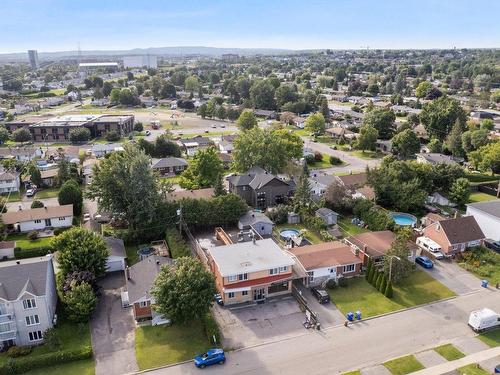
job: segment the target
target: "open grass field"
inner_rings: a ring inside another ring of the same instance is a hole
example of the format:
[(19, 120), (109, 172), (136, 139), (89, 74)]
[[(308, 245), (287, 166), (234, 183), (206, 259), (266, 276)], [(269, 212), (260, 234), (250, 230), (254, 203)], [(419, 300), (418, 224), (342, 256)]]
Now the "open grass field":
[(140, 370), (176, 363), (182, 361), (191, 359), (197, 354), (203, 353), (211, 346), (205, 335), (202, 325), (198, 320), (185, 325), (176, 325), (168, 326), (164, 325), (158, 326), (146, 326), (137, 328), (135, 345), (137, 362)]
[(394, 297), (390, 299), (386, 297), (366, 281), (365, 277), (359, 277), (347, 280), (347, 286), (328, 290), (332, 301), (344, 315), (348, 312), (361, 311), (363, 317), (368, 317), (375, 316), (423, 304), (454, 296), (454, 293), (429, 275), (423, 271), (417, 270), (408, 277), (398, 284), (393, 286), (394, 293)]
[(399, 358), (386, 362), (383, 364), (392, 374), (397, 375), (403, 375), (411, 373), (425, 368), (413, 355), (403, 357)]

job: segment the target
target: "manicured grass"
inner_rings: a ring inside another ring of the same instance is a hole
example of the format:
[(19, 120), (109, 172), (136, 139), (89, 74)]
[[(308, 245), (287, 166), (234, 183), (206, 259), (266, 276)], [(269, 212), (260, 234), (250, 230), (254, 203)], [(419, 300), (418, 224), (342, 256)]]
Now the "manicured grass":
[(352, 371), (341, 374), (342, 375), (361, 375), (361, 371), (359, 370), (354, 370), (356, 371)]
[(45, 247), (49, 246), (50, 242), (53, 237), (44, 237), (33, 240), (28, 239), (26, 234), (11, 234), (7, 236), (7, 241), (16, 241), (16, 246), (22, 249), (31, 249)]
[(480, 192), (473, 192), (472, 194), (471, 192), (469, 199), (469, 203), (473, 203), (487, 201), (494, 200), (498, 199), (495, 196)]
[(451, 344), (447, 344), (434, 348), (434, 350), (444, 358), (449, 361), (451, 361), (459, 359), (465, 356), (465, 354), (463, 353), (454, 346)]
[(313, 244), (315, 244), (324, 242), (322, 238), (318, 232), (314, 230), (308, 228), (302, 224), (280, 224), (276, 226), (275, 227), (273, 231), (276, 238), (281, 241), (280, 237), (279, 232), (284, 229), (289, 229), (306, 230), (306, 231), (303, 236)]
[(336, 165), (334, 165), (330, 164), (329, 157), (330, 156), (326, 154), (322, 154), (322, 160), (320, 161), (316, 161), (313, 163), (308, 163), (308, 167), (311, 169), (319, 169), (330, 168), (332, 167), (341, 165), (342, 164)]
[(419, 370), (424, 369), (424, 366), (416, 359), (414, 355), (410, 355), (404, 357), (398, 358), (384, 363), (384, 365), (392, 374), (397, 375), (403, 375), (411, 373)]
[(491, 347), (495, 347), (500, 346), (500, 329), (495, 329), (497, 330), (490, 331), (479, 335), (478, 338), (485, 343)]
[(358, 226), (354, 224), (351, 223), (351, 221), (352, 217), (343, 217), (337, 220), (337, 222), (341, 230), (344, 232), (345, 236), (357, 235), (358, 234), (362, 233), (369, 232), (369, 230)]
[(166, 232), (166, 239), (169, 249), (171, 257), (175, 259), (176, 258), (190, 256), (192, 255), (189, 245), (175, 228), (169, 228)]
[(197, 321), (193, 321), (185, 325), (161, 326), (146, 326), (137, 328), (135, 344), (137, 362), (140, 370), (176, 363), (182, 361), (191, 359), (196, 355), (202, 353), (211, 346), (205, 335), (201, 322)]
[(35, 199), (40, 199), (53, 198), (57, 197), (59, 192), (59, 188), (49, 188), (45, 189), (37, 191), (35, 195)]
[(130, 267), (139, 261), (139, 257), (137, 253), (138, 249), (139, 248), (135, 245), (127, 245), (129, 246), (125, 246), (127, 258), (127, 263)]
[(94, 359), (90, 359), (82, 360), (63, 364), (55, 366), (47, 367), (42, 368), (25, 373), (25, 375), (66, 375), (70, 374), (87, 375), (95, 375), (95, 366)]
[(459, 374), (468, 375), (489, 375), (490, 373), (482, 368), (477, 364), (472, 364), (465, 366), (457, 369), (457, 370)]
[(0, 196), (6, 200), (8, 196), (8, 202), (16, 202), (21, 200), (21, 197), (19, 192), (11, 192), (9, 196), (9, 194), (3, 194)]
[(351, 154), (362, 159), (377, 159), (381, 158), (385, 156), (386, 155), (382, 153), (377, 151), (366, 151), (356, 150), (349, 153)]
[(161, 180), (167, 182), (171, 183), (172, 184), (179, 184), (181, 176), (179, 175), (175, 175), (177, 176), (167, 177), (161, 177)]
[(347, 286), (329, 290), (328, 291), (333, 302), (344, 315), (348, 312), (361, 311), (363, 317), (369, 317), (399, 310), (406, 308), (423, 304), (454, 296), (454, 293), (429, 275), (423, 271), (417, 270), (397, 285), (393, 285), (394, 297), (390, 300), (368, 283), (364, 277), (360, 277), (347, 280)]

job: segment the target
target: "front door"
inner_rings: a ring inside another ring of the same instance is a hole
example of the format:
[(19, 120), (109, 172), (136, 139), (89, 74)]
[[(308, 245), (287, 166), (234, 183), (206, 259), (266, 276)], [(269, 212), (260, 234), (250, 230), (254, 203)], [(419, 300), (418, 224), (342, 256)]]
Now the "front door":
[(51, 224), (51, 219), (45, 219), (45, 227), (49, 227), (53, 226)]
[(263, 288), (253, 289), (253, 299), (255, 302), (264, 300), (265, 298), (265, 289)]

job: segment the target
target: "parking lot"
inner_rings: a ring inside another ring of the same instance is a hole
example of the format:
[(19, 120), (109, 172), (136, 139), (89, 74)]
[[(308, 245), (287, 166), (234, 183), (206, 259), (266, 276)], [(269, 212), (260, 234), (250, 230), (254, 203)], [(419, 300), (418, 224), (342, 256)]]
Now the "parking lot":
[(235, 349), (240, 347), (254, 345), (277, 339), (294, 336), (298, 333), (306, 331), (302, 324), (305, 319), (305, 315), (301, 310), (296, 300), (291, 295), (267, 300), (265, 304), (228, 307), (214, 306), (214, 315), (220, 326), (224, 340), (223, 346)]

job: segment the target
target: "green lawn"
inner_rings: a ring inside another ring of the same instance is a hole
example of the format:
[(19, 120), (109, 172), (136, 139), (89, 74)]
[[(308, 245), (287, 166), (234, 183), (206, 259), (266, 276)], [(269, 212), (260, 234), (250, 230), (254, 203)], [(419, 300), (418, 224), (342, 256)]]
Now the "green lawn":
[(494, 200), (498, 199), (495, 196), (480, 192), (473, 192), (472, 194), (471, 192), (469, 199), (469, 203), (473, 203), (487, 201)]
[(38, 190), (35, 195), (35, 199), (41, 199), (52, 198), (57, 197), (59, 192), (59, 188), (46, 188), (48, 189)]
[(31, 249), (45, 247), (49, 246), (50, 242), (53, 237), (46, 237), (40, 238), (33, 240), (28, 239), (26, 234), (11, 234), (7, 236), (7, 241), (16, 241), (16, 246), (25, 249)]
[(46, 367), (31, 371), (24, 374), (25, 375), (66, 375), (70, 374), (81, 375), (95, 375), (95, 366), (94, 359), (90, 358), (92, 359), (81, 360), (50, 367)]
[[(329, 155), (326, 154), (322, 154), (322, 160), (320, 161), (316, 161), (313, 163), (308, 163), (308, 167), (311, 169), (319, 169), (330, 168), (335, 166), (330, 163), (329, 159)], [(336, 166), (340, 166), (338, 165), (336, 165)]]
[(277, 239), (281, 240), (279, 233), (281, 230), (286, 229), (290, 229), (305, 230), (304, 237), (308, 240), (313, 244), (321, 243), (324, 242), (320, 234), (316, 231), (308, 228), (302, 224), (278, 224), (280, 225), (276, 225), (273, 231)]
[(477, 364), (472, 364), (465, 366), (457, 369), (457, 370), (459, 374), (468, 375), (489, 375), (490, 373), (482, 368)]
[(451, 361), (459, 359), (465, 356), (465, 354), (463, 353), (454, 346), (451, 344), (446, 344), (435, 348), (433, 349), (444, 358), (449, 361)]
[(435, 301), (456, 295), (454, 293), (425, 272), (418, 270), (398, 284), (393, 286), (394, 296), (392, 299), (388, 299), (381, 293), (368, 283), (364, 277), (353, 278), (347, 280), (347, 286), (328, 290), (332, 301), (344, 315), (348, 312), (361, 311), (363, 317), (370, 317), (394, 311)]
[(348, 152), (354, 156), (364, 159), (377, 159), (381, 158), (385, 156), (385, 154), (377, 151), (369, 151), (367, 150), (363, 152), (364, 151), (359, 150), (355, 150), (355, 151)]
[(181, 176), (179, 175), (175, 175), (177, 176), (167, 177), (161, 177), (161, 180), (168, 182), (172, 184), (179, 184)]
[(137, 362), (140, 370), (176, 363), (182, 361), (191, 359), (197, 354), (202, 353), (211, 346), (207, 339), (200, 321), (193, 321), (186, 325), (160, 326), (147, 326), (137, 328), (136, 333), (135, 345)]
[(129, 246), (125, 246), (127, 258), (127, 263), (130, 267), (139, 261), (139, 257), (137, 253), (138, 249), (139, 248), (135, 245), (127, 245)]
[(497, 330), (490, 331), (479, 335), (478, 338), (485, 343), (491, 347), (495, 347), (500, 346), (500, 329), (495, 329)]
[(3, 199), (4, 198), (7, 198), (8, 195), (8, 202), (16, 202), (21, 200), (21, 197), (19, 192), (11, 192), (10, 195), (6, 194), (2, 194)]
[(361, 375), (361, 371), (359, 370), (354, 370), (356, 371), (352, 371), (341, 374), (342, 375)]
[(384, 363), (384, 365), (392, 374), (397, 375), (403, 375), (411, 373), (419, 370), (424, 369), (424, 366), (416, 359), (414, 355), (409, 355), (404, 357), (398, 358)]
[(354, 224), (351, 223), (351, 221), (352, 217), (341, 217), (337, 222), (341, 230), (344, 232), (345, 236), (347, 236), (356, 235), (362, 233), (369, 232), (369, 230), (358, 226)]

